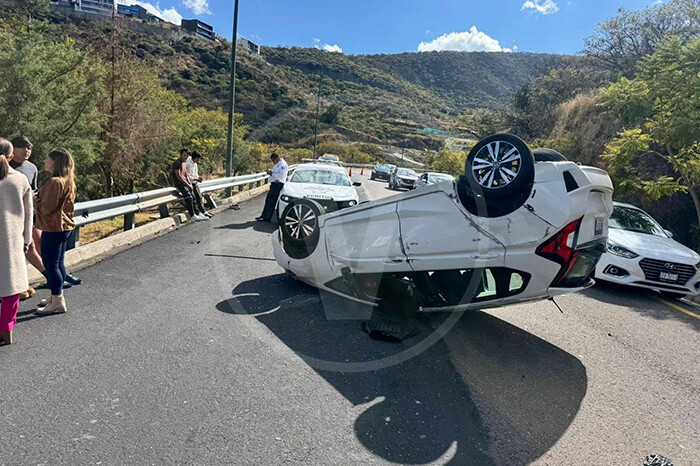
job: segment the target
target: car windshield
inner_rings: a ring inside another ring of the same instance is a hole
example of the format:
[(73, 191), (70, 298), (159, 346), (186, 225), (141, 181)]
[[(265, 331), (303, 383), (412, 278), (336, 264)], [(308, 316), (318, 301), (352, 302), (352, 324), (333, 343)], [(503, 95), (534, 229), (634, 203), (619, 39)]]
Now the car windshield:
[(433, 175), (429, 175), (429, 180), (434, 183), (439, 183), (452, 180), (452, 177), (449, 175), (439, 174), (435, 174)]
[(319, 160), (326, 161), (339, 161), (339, 158), (335, 156), (324, 155), (319, 158)]
[(412, 177), (416, 177), (417, 175), (413, 170), (407, 169), (398, 169), (397, 174), (400, 176)]
[(351, 186), (349, 178), (343, 173), (326, 170), (296, 170), (289, 182), (296, 183), (303, 183), (327, 185), (346, 186)]
[(391, 168), (391, 166), (383, 164), (381, 164), (376, 166), (376, 170), (387, 171), (389, 171)]
[(665, 237), (667, 236), (663, 230), (653, 218), (641, 210), (615, 206), (609, 222), (609, 227), (615, 229), (619, 229), (641, 233)]

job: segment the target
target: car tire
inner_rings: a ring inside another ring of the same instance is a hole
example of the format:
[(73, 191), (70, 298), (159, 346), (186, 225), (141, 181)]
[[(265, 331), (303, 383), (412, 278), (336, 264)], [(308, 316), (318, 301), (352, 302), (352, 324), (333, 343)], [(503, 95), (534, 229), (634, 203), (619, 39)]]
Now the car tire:
[(375, 179), (375, 178), (374, 174), (371, 174), (370, 176), (370, 180), (374, 181)]
[[(534, 157), (528, 145), (518, 137), (508, 134), (497, 134), (481, 140), (470, 152), (465, 163), (465, 175), (458, 180), (458, 191), (463, 204), (472, 213), (479, 216), (492, 218), (506, 215), (523, 206), (529, 197), (534, 183)], [(501, 160), (495, 160), (498, 164), (494, 164), (494, 157)]]
[(552, 162), (569, 161), (562, 154), (555, 150), (547, 148), (539, 148), (532, 151), (536, 163), (537, 162)]
[(284, 250), (292, 259), (303, 259), (311, 255), (315, 250), (318, 244), (320, 235), (320, 227), (318, 218), (324, 213), (323, 207), (318, 203), (310, 199), (299, 199), (293, 201), (285, 207), (280, 218), (280, 228)]

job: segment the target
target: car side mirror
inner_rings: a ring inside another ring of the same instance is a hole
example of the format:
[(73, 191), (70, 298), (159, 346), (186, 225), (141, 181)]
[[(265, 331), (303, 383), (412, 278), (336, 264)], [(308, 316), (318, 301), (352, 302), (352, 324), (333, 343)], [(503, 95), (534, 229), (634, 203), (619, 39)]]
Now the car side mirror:
[(360, 182), (356, 181), (352, 183), (354, 187), (355, 186), (360, 186), (363, 184)]
[(664, 231), (667, 235), (668, 236), (671, 238), (673, 238), (674, 235), (673, 234), (670, 230), (664, 229)]

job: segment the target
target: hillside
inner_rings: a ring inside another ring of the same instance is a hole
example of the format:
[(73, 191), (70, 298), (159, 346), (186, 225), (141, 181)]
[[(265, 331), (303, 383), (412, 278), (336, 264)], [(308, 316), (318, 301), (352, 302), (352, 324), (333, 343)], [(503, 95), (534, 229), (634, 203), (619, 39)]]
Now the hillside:
[[(415, 132), (416, 127), (447, 128), (458, 114), (469, 108), (496, 108), (507, 103), (517, 88), (562, 63), (563, 57), (542, 54), (470, 53), (446, 52), (353, 56), (301, 48), (262, 47), (262, 58), (241, 52), (237, 69), (236, 111), (244, 114), (244, 120), (251, 128), (250, 139), (299, 146), (308, 146), (313, 138), (319, 82), (321, 86), (321, 114), (335, 103), (338, 111), (336, 117), (319, 126), (320, 140), (362, 141), (424, 149), (438, 147), (441, 141)], [(191, 37), (174, 39), (134, 32), (117, 24), (116, 42), (155, 68), (165, 85), (188, 99), (191, 105), (211, 109), (225, 107), (227, 102), (230, 46), (228, 42), (207, 43)], [(91, 21), (50, 13), (48, 17), (57, 39), (67, 35), (86, 47), (109, 49), (112, 26), (110, 21)]]

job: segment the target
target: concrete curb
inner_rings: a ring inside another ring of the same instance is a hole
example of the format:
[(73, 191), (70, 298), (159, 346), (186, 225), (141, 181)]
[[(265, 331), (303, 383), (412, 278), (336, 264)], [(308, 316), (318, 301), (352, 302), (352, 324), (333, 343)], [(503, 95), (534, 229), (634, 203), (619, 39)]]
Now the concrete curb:
[[(178, 214), (172, 217), (158, 220), (130, 230), (119, 233), (66, 252), (65, 263), (66, 268), (72, 272), (88, 267), (126, 250), (166, 234), (190, 223), (189, 216), (185, 214)], [(240, 203), (267, 192), (269, 188), (268, 184), (247, 191), (241, 192), (229, 198), (220, 201), (217, 208), (209, 211), (214, 214), (218, 214), (228, 209), (232, 205)], [(45, 282), (44, 277), (30, 265), (28, 265), (29, 280), (32, 285), (36, 285)]]

